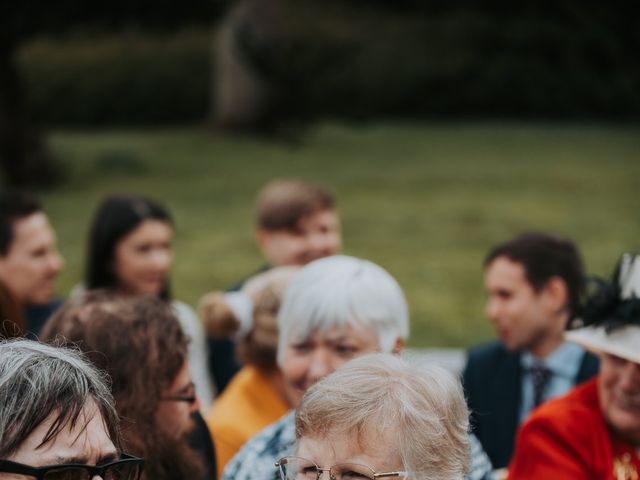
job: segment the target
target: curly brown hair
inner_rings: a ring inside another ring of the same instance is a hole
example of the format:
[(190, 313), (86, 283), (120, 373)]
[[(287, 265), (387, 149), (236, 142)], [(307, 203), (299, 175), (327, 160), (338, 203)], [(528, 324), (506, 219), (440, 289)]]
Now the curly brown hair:
[[(42, 341), (60, 340), (61, 335), (68, 342), (76, 344), (97, 367), (107, 372), (112, 380), (112, 389), (118, 413), (121, 419), (123, 443), (126, 451), (145, 458), (145, 477), (150, 479), (191, 478), (201, 478), (201, 474), (194, 477), (193, 465), (201, 467), (202, 462), (187, 444), (186, 439), (180, 439), (181, 444), (177, 445), (158, 428), (156, 414), (162, 394), (173, 382), (187, 359), (188, 340), (168, 303), (158, 298), (150, 296), (125, 297), (102, 291), (90, 291), (78, 300), (69, 302), (59, 309), (46, 324), (41, 336)], [(183, 461), (176, 461), (177, 452), (170, 450), (184, 446)], [(193, 462), (192, 466), (184, 465), (185, 472), (179, 472), (181, 466), (176, 464)]]

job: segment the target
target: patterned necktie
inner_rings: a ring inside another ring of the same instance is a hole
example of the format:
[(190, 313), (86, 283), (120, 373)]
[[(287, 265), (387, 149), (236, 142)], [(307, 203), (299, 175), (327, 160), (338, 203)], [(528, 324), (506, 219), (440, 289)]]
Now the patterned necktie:
[(533, 384), (534, 394), (534, 408), (540, 405), (543, 401), (543, 397), (545, 389), (549, 380), (551, 376), (551, 371), (547, 367), (540, 363), (536, 363), (531, 367), (530, 372)]

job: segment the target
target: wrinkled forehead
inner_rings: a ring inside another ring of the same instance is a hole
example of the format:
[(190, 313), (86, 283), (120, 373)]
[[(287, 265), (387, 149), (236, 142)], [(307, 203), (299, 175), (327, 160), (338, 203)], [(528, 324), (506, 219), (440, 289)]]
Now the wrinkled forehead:
[(377, 332), (373, 325), (353, 319), (340, 319), (342, 320), (310, 322), (303, 324), (293, 325), (290, 329), (287, 336), (287, 343), (293, 343), (311, 340), (321, 340), (331, 342), (350, 340), (367, 342), (372, 339), (377, 339)]
[(38, 466), (65, 463), (80, 463), (95, 464), (104, 459), (116, 458), (118, 452), (109, 434), (106, 422), (94, 402), (90, 402), (83, 408), (78, 417), (74, 419), (58, 410), (54, 411), (31, 432), (12, 456), (10, 460), (34, 466)]
[(399, 431), (395, 428), (383, 428), (375, 418), (371, 418), (361, 425), (335, 425), (313, 432), (305, 432), (296, 442), (295, 451), (297, 456), (309, 459), (324, 467), (330, 466), (337, 463), (357, 463), (365, 465), (375, 470), (379, 470), (389, 467), (398, 468), (399, 455), (397, 448), (399, 444)]

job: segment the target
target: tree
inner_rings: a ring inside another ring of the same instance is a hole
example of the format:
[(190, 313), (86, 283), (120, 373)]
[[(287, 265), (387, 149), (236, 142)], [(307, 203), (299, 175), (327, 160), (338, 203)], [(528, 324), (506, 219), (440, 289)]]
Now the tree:
[(26, 90), (16, 62), (16, 56), (20, 46), (29, 39), (39, 35), (62, 33), (80, 25), (103, 29), (114, 29), (130, 26), (143, 29), (168, 30), (190, 23), (209, 24), (223, 13), (227, 6), (225, 1), (197, 0), (184, 0), (178, 4), (170, 0), (114, 0), (107, 2), (86, 2), (79, 0), (52, 2), (44, 0), (24, 0), (20, 2), (0, 2), (0, 167), (4, 171), (5, 181), (13, 186), (46, 186), (56, 184), (62, 177), (60, 167), (48, 146), (45, 137), (29, 114)]

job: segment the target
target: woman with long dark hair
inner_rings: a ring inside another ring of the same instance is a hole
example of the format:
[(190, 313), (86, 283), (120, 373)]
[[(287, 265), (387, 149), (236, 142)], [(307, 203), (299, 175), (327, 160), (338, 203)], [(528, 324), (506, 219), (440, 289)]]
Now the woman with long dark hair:
[(95, 215), (90, 229), (85, 281), (85, 287), (91, 290), (99, 288), (127, 295), (154, 295), (170, 303), (184, 331), (190, 339), (189, 350), (189, 360), (192, 376), (198, 396), (204, 409), (208, 408), (214, 399), (211, 378), (208, 372), (205, 337), (201, 324), (196, 314), (187, 304), (170, 299), (169, 273), (173, 260), (172, 242), (173, 232), (173, 222), (167, 210), (155, 201), (138, 195), (111, 195), (101, 203)]

